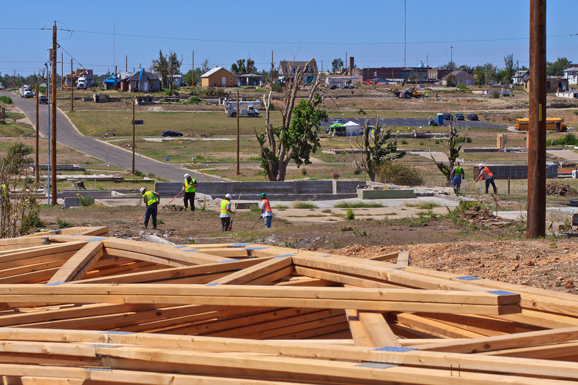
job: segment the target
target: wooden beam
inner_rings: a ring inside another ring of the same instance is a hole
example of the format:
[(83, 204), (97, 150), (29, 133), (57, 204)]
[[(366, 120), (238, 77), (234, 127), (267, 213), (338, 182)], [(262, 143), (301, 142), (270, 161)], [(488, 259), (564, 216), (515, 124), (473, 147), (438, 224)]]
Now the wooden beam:
[(89, 242), (69, 259), (48, 282), (50, 284), (61, 282), (67, 282), (80, 280), (96, 263), (103, 254), (103, 247), (102, 242), (97, 241), (93, 242)]

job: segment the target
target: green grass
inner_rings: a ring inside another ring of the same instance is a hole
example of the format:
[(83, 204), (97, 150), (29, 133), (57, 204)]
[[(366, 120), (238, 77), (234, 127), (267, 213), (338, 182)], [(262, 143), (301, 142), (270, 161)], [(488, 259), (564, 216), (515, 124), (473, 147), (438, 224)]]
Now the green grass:
[(442, 206), (438, 204), (433, 202), (414, 203), (406, 202), (405, 201), (404, 206), (409, 207), (414, 207), (423, 210), (430, 210), (436, 207), (440, 207)]
[(292, 207), (296, 209), (313, 209), (318, 208), (318, 206), (311, 202), (295, 201), (292, 203)]
[[(144, 124), (136, 127), (136, 136), (159, 136), (163, 131), (170, 130), (181, 132), (186, 136), (201, 135), (236, 135), (236, 119), (231, 118), (223, 111), (198, 112), (137, 111), (136, 120), (143, 120)], [(70, 118), (82, 133), (87, 136), (101, 136), (106, 132), (111, 136), (132, 136), (132, 111), (127, 108), (125, 111), (81, 110), (69, 114)], [(254, 128), (262, 132), (265, 122), (264, 117), (257, 118), (243, 117), (240, 121), (240, 134), (245, 135), (254, 135)], [(281, 113), (274, 110), (271, 115), (273, 125), (278, 125), (281, 121)]]
[(334, 205), (335, 208), (374, 208), (383, 207), (383, 205), (379, 203), (375, 203), (355, 202), (351, 202), (353, 203), (347, 202), (344, 202)]

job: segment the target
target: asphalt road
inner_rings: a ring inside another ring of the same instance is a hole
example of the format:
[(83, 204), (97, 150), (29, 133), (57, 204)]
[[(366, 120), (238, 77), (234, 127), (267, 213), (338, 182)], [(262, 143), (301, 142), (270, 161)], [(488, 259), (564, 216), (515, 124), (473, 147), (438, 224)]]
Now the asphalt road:
[[(128, 169), (132, 169), (132, 153), (111, 145), (105, 143), (93, 137), (87, 137), (80, 134), (66, 118), (63, 113), (57, 110), (57, 142), (63, 145), (104, 161), (108, 160), (108, 164)], [(182, 182), (184, 173), (188, 173), (199, 182), (210, 182), (202, 174), (181, 168), (180, 165), (164, 163), (136, 154), (135, 161), (135, 168), (138, 170), (147, 174), (152, 173), (158, 176), (173, 182)], [(0, 96), (5, 95), (11, 97), (15, 105), (21, 109), (27, 116), (34, 125), (36, 116), (36, 106), (35, 99), (22, 99), (16, 94), (5, 92), (0, 92)], [(44, 138), (48, 138), (48, 105), (39, 105), (39, 116), (40, 136)], [(221, 181), (220, 178), (211, 176), (211, 181)]]
[[(428, 125), (428, 119), (422, 118), (391, 118), (387, 119), (379, 119), (379, 126), (390, 126), (424, 127)], [(476, 127), (493, 128), (506, 129), (507, 127), (494, 124), (482, 121), (469, 121), (466, 120), (462, 121), (456, 121), (456, 127), (470, 127), (474, 128)], [(353, 121), (363, 127), (365, 126), (365, 118), (345, 118), (344, 122)], [(333, 124), (334, 119), (329, 119), (329, 122), (323, 122), (321, 126), (323, 127), (327, 127)], [(367, 118), (368, 122), (368, 125), (374, 125), (375, 118)], [(449, 120), (443, 122), (449, 124)]]

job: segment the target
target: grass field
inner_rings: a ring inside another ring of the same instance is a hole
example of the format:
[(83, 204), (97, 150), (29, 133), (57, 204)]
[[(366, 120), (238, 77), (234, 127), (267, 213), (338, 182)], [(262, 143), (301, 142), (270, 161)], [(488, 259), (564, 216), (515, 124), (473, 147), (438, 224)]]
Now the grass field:
[[(170, 130), (181, 132), (186, 136), (213, 135), (236, 135), (236, 119), (229, 117), (223, 112), (179, 112), (145, 111), (141, 110), (136, 112), (136, 120), (143, 120), (145, 124), (136, 126), (136, 136), (160, 136), (163, 131)], [(132, 135), (132, 111), (76, 111), (68, 115), (73, 122), (85, 136), (100, 136), (107, 132), (110, 136), (125, 136)], [(261, 118), (241, 117), (240, 122), (240, 134), (254, 135), (254, 129), (261, 132), (264, 128), (265, 120), (262, 116)], [(275, 111), (271, 113), (273, 124), (279, 124), (281, 117), (279, 112)]]

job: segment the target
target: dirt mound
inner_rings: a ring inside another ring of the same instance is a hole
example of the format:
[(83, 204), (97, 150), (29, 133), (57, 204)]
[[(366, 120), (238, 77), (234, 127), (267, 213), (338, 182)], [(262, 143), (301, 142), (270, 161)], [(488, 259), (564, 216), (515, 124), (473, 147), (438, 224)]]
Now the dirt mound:
[(546, 187), (548, 196), (549, 195), (568, 196), (578, 196), (578, 191), (568, 185), (559, 184), (555, 183), (549, 183)]

